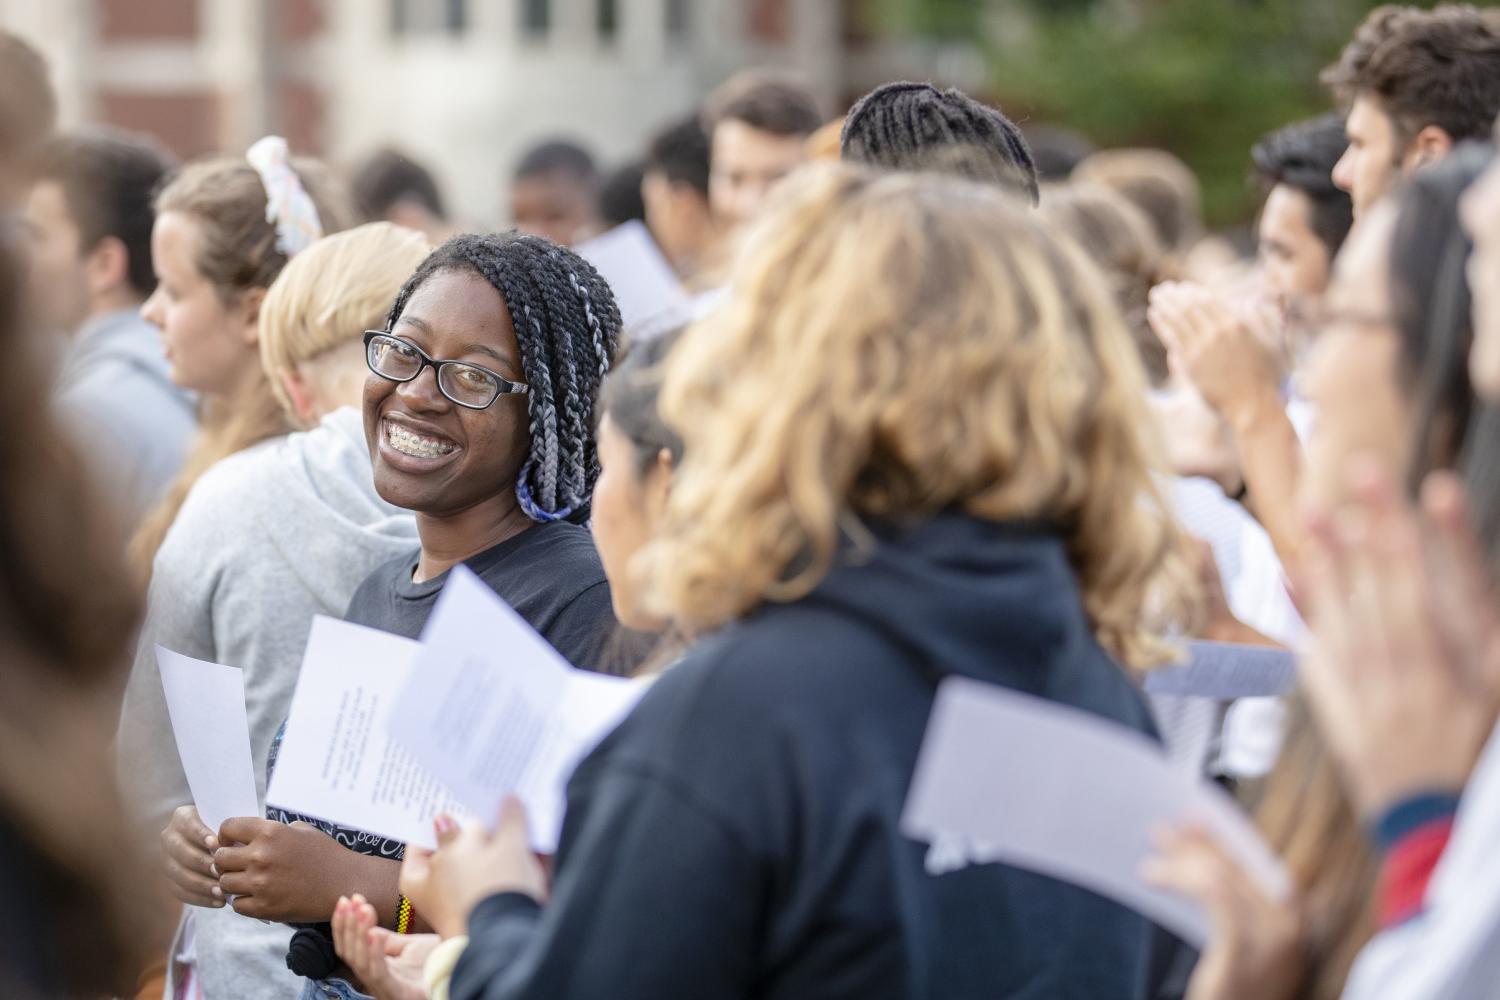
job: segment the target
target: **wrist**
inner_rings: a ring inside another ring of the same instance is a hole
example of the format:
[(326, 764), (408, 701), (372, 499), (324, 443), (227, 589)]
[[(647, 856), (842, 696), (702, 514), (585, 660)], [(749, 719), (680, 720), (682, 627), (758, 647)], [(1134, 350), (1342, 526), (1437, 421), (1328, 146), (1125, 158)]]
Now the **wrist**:
[(1284, 405), (1275, 385), (1253, 380), (1232, 398), (1226, 400), (1221, 409), (1221, 413), (1236, 438), (1256, 428), (1273, 415), (1284, 415)]

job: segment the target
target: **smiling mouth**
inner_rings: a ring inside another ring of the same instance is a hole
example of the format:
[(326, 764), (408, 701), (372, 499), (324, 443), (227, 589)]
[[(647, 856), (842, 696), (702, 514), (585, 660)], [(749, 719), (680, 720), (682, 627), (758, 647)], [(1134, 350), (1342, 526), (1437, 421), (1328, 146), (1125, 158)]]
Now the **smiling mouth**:
[(440, 458), (451, 454), (457, 450), (457, 445), (418, 434), (388, 421), (385, 424), (387, 441), (394, 450), (402, 454), (417, 458)]

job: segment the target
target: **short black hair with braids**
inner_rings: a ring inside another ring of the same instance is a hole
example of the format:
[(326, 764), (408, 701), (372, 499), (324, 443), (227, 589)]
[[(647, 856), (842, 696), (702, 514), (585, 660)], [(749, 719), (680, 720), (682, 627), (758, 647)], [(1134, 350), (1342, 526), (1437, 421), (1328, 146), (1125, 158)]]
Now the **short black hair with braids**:
[(589, 263), (576, 254), (541, 237), (511, 233), (483, 235), (465, 234), (451, 238), (428, 256), (403, 286), (387, 317), (386, 330), (391, 330), (416, 290), (435, 274), (461, 270), (479, 275), (503, 296), (514, 326), (526, 382), (531, 436), (529, 455), (514, 486), (520, 507), (533, 521), (587, 520), (592, 490), (599, 471), (596, 447), (594, 403), (621, 334), (621, 316), (610, 286)]
[(882, 85), (863, 97), (849, 110), (841, 135), (841, 160), (892, 170), (943, 172), (998, 185), (1024, 197), (1034, 206), (1040, 202), (1036, 165), (1020, 129), (1001, 112), (956, 89), (940, 90), (929, 83), (893, 82)]

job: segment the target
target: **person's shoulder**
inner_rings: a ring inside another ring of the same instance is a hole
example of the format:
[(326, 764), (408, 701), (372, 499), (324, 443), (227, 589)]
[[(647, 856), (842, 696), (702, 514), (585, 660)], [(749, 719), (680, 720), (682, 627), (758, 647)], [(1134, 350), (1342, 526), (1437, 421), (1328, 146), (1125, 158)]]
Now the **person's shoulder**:
[(567, 581), (571, 589), (579, 593), (604, 581), (606, 577), (591, 531), (586, 527), (566, 522), (551, 522), (533, 527), (518, 538), (517, 543), (502, 559), (477, 571), (482, 578), (490, 568), (509, 573), (519, 566), (542, 565), (547, 567), (549, 576), (556, 582)]
[(678, 663), (667, 670), (658, 683), (666, 693), (661, 696), (693, 701), (695, 714), (708, 718), (718, 715), (754, 721), (752, 725), (803, 714), (805, 707), (847, 702), (849, 694), (859, 689), (860, 678), (898, 658), (880, 634), (851, 620), (802, 604), (769, 607), (726, 627), (696, 644)]
[(282, 442), (282, 438), (272, 438), (220, 459), (201, 474), (194, 482), (185, 499), (179, 518), (207, 516), (235, 520), (243, 519), (266, 484), (268, 473), (277, 463), (276, 452)]
[(420, 556), (420, 546), (413, 546), (409, 549), (376, 565), (356, 587), (350, 601), (351, 610), (358, 605), (362, 606), (377, 598), (382, 598), (395, 592), (399, 581), (410, 579), (410, 569)]

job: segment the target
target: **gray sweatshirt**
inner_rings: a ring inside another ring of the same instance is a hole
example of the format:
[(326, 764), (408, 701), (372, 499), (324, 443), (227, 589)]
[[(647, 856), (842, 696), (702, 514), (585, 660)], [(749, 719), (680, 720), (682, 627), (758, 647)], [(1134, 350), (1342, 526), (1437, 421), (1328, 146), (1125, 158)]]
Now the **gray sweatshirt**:
[[(354, 590), (375, 567), (418, 546), (413, 517), (383, 502), (374, 491), (360, 413), (347, 407), (330, 415), (314, 430), (270, 441), (223, 460), (197, 481), (156, 557), (140, 644), (125, 694), (118, 743), (122, 785), (147, 836), (155, 837), (176, 807), (192, 802), (171, 730), (153, 647), (158, 644), (189, 656), (242, 668), (258, 793), (264, 808), (266, 756), (275, 732), (286, 717), (312, 619), (317, 613), (341, 617)], [(302, 984), (283, 964), (290, 929), (241, 917), (230, 910), (189, 909), (192, 945), (207, 1000), (296, 997)]]
[(136, 525), (164, 491), (185, 460), (197, 423), (193, 397), (171, 382), (157, 329), (132, 309), (103, 315), (86, 323), (73, 342), (55, 386), (56, 406), (64, 426), (74, 433), (129, 526)]

